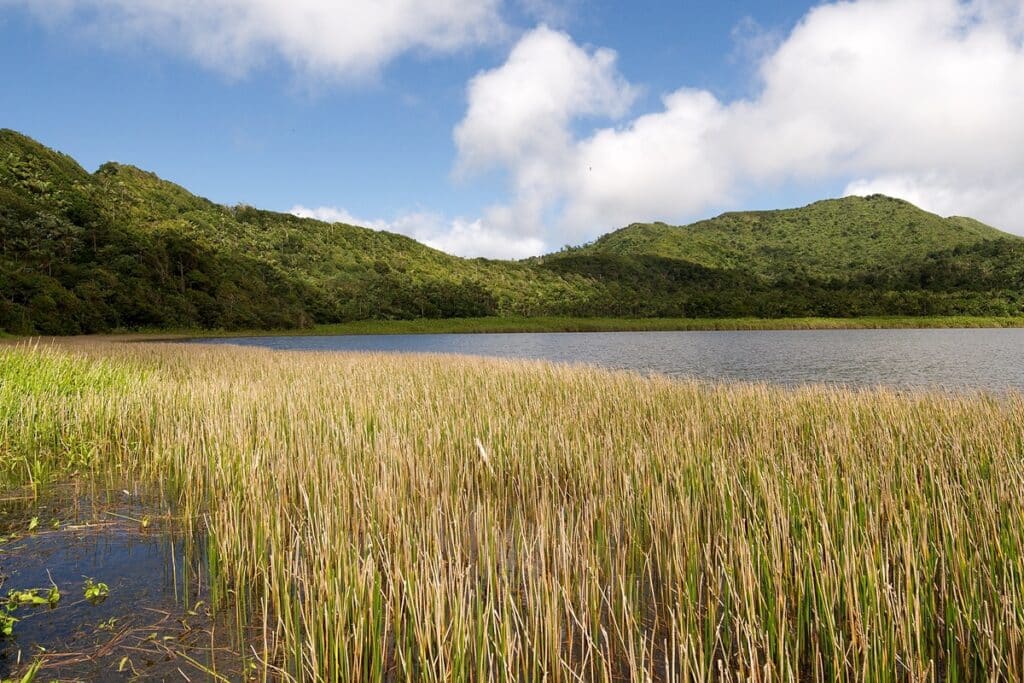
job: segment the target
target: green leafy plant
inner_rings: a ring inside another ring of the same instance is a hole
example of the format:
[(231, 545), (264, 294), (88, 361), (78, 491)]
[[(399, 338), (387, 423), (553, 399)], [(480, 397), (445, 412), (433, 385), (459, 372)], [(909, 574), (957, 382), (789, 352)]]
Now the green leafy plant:
[(34, 590), (13, 590), (9, 592), (8, 597), (9, 604), (20, 605), (35, 606), (48, 604), (46, 598)]
[(87, 578), (83, 586), (84, 598), (94, 605), (102, 604), (109, 596), (110, 592), (107, 584), (100, 582), (96, 582), (91, 578)]
[(0, 609), (0, 637), (12, 637), (14, 632), (14, 627), (18, 620), (17, 618), (13, 617), (5, 605), (5, 607)]
[(47, 606), (54, 609), (62, 598), (58, 587), (54, 584), (48, 589), (37, 588), (33, 589), (13, 589), (9, 590), (6, 597), (0, 599), (0, 637), (13, 637), (15, 625), (19, 620), (13, 615), (20, 607), (38, 607)]
[(55, 585), (48, 589), (36, 589), (10, 590), (6, 599), (6, 604), (8, 607), (27, 606), (45, 606), (56, 607), (61, 598), (59, 590)]

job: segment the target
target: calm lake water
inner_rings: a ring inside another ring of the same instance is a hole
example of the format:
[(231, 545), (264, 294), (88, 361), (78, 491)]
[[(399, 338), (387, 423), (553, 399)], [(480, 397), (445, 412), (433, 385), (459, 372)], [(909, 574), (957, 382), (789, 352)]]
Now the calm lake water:
[(523, 358), (582, 363), (674, 376), (721, 380), (765, 381), (784, 384), (829, 383), (863, 386), (974, 388), (995, 390), (1024, 389), (1024, 329), (931, 329), (927, 330), (817, 330), (783, 331), (465, 334), (260, 337), (195, 340), (204, 343), (235, 344), (283, 350), (452, 353), (511, 358)]

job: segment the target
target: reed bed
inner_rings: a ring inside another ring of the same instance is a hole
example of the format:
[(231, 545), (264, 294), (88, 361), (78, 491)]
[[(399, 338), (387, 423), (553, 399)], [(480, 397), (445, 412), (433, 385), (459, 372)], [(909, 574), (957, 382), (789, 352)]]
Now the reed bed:
[[(1024, 675), (1024, 406), (1021, 395), (950, 394), (698, 383), (539, 363), (449, 357), (286, 353), (224, 347), (83, 343), (56, 347), (0, 349), (0, 479), (7, 487), (56, 481), (76, 471), (115, 481), (142, 482), (210, 531), (209, 560), (222, 594), (258, 634), (252, 643), (264, 678), (369, 681), (851, 681), (1022, 680)], [(40, 379), (59, 367), (57, 390)], [(21, 367), (17, 384), (6, 367)]]

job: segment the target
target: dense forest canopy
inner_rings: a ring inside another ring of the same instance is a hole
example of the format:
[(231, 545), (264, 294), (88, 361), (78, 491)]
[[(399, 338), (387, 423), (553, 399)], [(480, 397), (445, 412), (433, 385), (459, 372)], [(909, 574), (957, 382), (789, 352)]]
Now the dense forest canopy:
[(898, 315), (1019, 315), (1024, 313), (1024, 241), (967, 218), (940, 218), (903, 201), (880, 196), (822, 201), (800, 209), (726, 214), (682, 228), (658, 223), (631, 225), (583, 246), (519, 262), (456, 258), (399, 235), (343, 224), (332, 224), (244, 206), (223, 207), (137, 168), (108, 162), (91, 174), (72, 159), (15, 132), (0, 130), (0, 329), (12, 333), (72, 334), (135, 328), (283, 328), (353, 320), (519, 315), (734, 317)]

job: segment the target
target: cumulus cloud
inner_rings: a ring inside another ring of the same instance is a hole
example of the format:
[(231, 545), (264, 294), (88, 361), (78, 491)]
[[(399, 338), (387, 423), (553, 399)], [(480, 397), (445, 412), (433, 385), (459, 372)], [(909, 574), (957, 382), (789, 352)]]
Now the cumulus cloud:
[(518, 43), (502, 66), (482, 73), (473, 78), (468, 87), (469, 110), (454, 132), (461, 170), (479, 170), (498, 164), (523, 165), (537, 159), (556, 160), (566, 153), (572, 142), (568, 126), (573, 119), (584, 116), (623, 116), (633, 101), (637, 92), (615, 71), (616, 53), (605, 48), (590, 52), (576, 45), (568, 34), (542, 26), (525, 35)]
[(1021, 192), (1024, 183), (1024, 7), (1020, 0), (853, 0), (816, 7), (758, 63), (759, 87), (754, 97), (725, 103), (709, 92), (684, 87), (663, 97), (661, 109), (612, 125), (600, 124), (578, 134), (587, 117), (621, 118), (632, 102), (636, 90), (617, 73), (613, 52), (582, 49), (567, 36), (543, 28), (525, 36), (502, 67), (479, 75), (469, 86), (467, 112), (454, 134), (459, 156), (456, 169), (463, 174), (497, 166), (508, 172), (513, 201), (491, 210), (497, 229), (537, 234), (545, 224), (548, 240), (588, 237), (635, 220), (684, 220), (753, 192), (792, 184), (844, 183), (849, 192), (885, 191), (920, 201), (927, 208), (947, 213), (969, 213), (1007, 229), (1024, 232)]
[(297, 205), (289, 212), (300, 217), (315, 219), (330, 223), (342, 223), (402, 234), (447, 253), (466, 257), (523, 258), (544, 252), (545, 245), (537, 238), (519, 236), (507, 233), (485, 225), (482, 220), (446, 219), (440, 214), (429, 212), (411, 212), (402, 214), (391, 220), (358, 218), (343, 208), (326, 206), (313, 208)]
[(574, 172), (576, 141), (572, 133), (572, 122), (587, 117), (619, 118), (627, 113), (639, 92), (616, 71), (616, 53), (606, 49), (588, 50), (575, 44), (568, 34), (542, 26), (526, 34), (518, 43), (502, 66), (478, 74), (468, 85), (468, 111), (453, 133), (459, 156), (455, 175), (464, 176), (497, 167), (508, 171), (516, 196), (514, 205), (494, 207), (487, 212), (486, 224), (499, 232), (535, 236), (545, 221), (545, 213), (566, 189), (558, 179)]
[(391, 60), (407, 51), (448, 52), (489, 40), (504, 31), (497, 0), (0, 0), (0, 6), (21, 6), (55, 27), (69, 27), (106, 43), (135, 42), (158, 45), (174, 51), (180, 51), (209, 67), (237, 77), (272, 55), (284, 60), (300, 72), (341, 79), (363, 78), (374, 73)]

